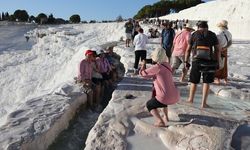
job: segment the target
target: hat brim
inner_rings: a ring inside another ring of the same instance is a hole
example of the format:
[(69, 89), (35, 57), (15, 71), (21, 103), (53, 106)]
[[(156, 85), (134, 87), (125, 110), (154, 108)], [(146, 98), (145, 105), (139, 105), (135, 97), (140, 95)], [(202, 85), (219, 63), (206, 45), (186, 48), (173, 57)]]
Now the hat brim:
[(85, 56), (95, 55), (93, 54), (95, 53), (89, 53), (85, 54)]
[(183, 27), (186, 29), (194, 31), (196, 30), (190, 27)]
[(227, 25), (220, 23), (219, 24), (218, 22), (217, 27), (220, 27), (227, 28)]

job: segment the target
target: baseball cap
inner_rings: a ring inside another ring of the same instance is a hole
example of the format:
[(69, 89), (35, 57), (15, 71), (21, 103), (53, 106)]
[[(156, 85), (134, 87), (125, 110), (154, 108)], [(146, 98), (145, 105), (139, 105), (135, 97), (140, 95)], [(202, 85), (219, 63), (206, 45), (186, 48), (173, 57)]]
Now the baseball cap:
[(93, 55), (94, 54), (92, 50), (86, 50), (85, 52), (85, 56), (89, 55)]

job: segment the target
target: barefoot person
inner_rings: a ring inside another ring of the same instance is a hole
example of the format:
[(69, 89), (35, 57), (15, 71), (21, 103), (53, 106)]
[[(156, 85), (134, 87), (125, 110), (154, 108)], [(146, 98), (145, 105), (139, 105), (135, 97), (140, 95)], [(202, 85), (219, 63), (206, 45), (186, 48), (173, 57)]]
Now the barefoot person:
[[(155, 91), (155, 94), (152, 98), (152, 99), (147, 102), (147, 108), (150, 113), (154, 116), (155, 120), (155, 126), (160, 127), (166, 126), (166, 124), (168, 121), (168, 110), (167, 106), (173, 104), (174, 104), (178, 101), (180, 97), (179, 92), (175, 86), (173, 80), (171, 67), (167, 61), (168, 61), (168, 59), (165, 53), (165, 50), (161, 48), (157, 48), (153, 51), (152, 55), (152, 59), (154, 63), (156, 64), (151, 67), (147, 69), (146, 68), (146, 61), (144, 60), (140, 71), (140, 75), (145, 78), (152, 79), (154, 80), (153, 83)], [(161, 117), (158, 108), (162, 108), (164, 115), (163, 119), (162, 117)]]
[[(184, 29), (176, 34), (173, 42), (172, 53), (172, 70), (174, 74), (175, 70), (179, 68), (181, 64), (184, 64), (185, 54), (185, 52), (187, 48), (189, 39), (190, 39), (191, 33), (191, 32), (195, 30), (189, 25), (191, 24), (186, 24), (184, 27)], [(182, 72), (182, 74), (180, 78), (180, 82), (183, 82), (188, 70), (184, 67), (186, 65), (183, 65)]]
[(227, 84), (228, 82), (228, 78), (227, 80), (228, 75), (228, 71), (227, 58), (228, 60), (227, 51), (230, 46), (231, 46), (232, 42), (232, 35), (228, 30), (228, 22), (225, 20), (221, 20), (217, 25), (217, 26), (220, 30), (217, 35), (217, 39), (218, 39), (221, 52), (221, 60), (223, 61), (221, 65), (223, 67), (216, 71), (215, 76), (215, 80), (213, 81), (217, 84), (220, 84), (220, 80), (223, 79), (224, 79), (224, 83)]
[[(203, 82), (202, 101), (201, 108), (203, 108), (208, 107), (207, 102), (208, 95), (209, 91), (209, 84), (213, 82), (214, 81), (214, 77), (215, 71), (217, 67), (216, 60), (219, 60), (219, 54), (220, 56), (219, 49), (218, 41), (216, 35), (216, 34), (208, 30), (208, 25), (206, 21), (199, 21), (197, 25), (198, 26), (198, 30), (194, 32), (191, 36), (186, 52), (185, 57), (185, 66), (187, 69), (191, 66), (188, 62), (190, 55), (192, 49), (193, 54), (192, 65), (189, 80), (191, 83), (189, 95), (188, 102), (193, 103), (197, 85), (200, 81), (201, 75), (202, 73), (203, 78)], [(214, 53), (213, 50), (213, 46), (214, 48)]]

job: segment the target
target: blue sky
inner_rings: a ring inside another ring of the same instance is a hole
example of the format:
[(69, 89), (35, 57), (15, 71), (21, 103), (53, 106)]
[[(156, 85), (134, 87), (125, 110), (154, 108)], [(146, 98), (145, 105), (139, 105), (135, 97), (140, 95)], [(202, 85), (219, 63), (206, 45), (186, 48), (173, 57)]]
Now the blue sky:
[(0, 8), (0, 12), (8, 12), (12, 15), (16, 9), (25, 9), (31, 15), (37, 16), (41, 12), (48, 14), (52, 13), (56, 17), (60, 18), (69, 19), (70, 16), (74, 14), (79, 14), (82, 20), (89, 20), (93, 19), (98, 20), (110, 20), (115, 18), (120, 15), (124, 18), (132, 17), (136, 14), (139, 9), (148, 4), (151, 5), (159, 0), (6, 0), (3, 2), (1, 2)]
[(160, 0), (6, 0), (3, 2), (1, 2), (0, 8), (0, 12), (8, 12), (12, 15), (16, 9), (23, 9), (27, 11), (31, 15), (37, 16), (38, 14), (42, 12), (48, 15), (51, 13), (57, 18), (69, 19), (70, 16), (74, 14), (78, 14), (81, 16), (81, 20), (86, 20), (88, 21), (92, 19), (97, 20), (111, 20), (116, 19), (116, 17), (120, 15), (124, 18), (128, 18), (132, 17), (137, 13), (139, 9), (148, 4), (152, 5), (154, 3)]

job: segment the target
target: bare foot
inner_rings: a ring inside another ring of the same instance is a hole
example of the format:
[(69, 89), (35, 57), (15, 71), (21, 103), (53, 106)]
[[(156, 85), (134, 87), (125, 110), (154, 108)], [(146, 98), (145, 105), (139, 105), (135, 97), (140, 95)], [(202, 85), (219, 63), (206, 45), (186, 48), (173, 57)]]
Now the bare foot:
[(166, 115), (165, 117), (164, 115), (163, 120), (165, 124), (166, 125), (169, 121), (169, 119)]
[(220, 80), (219, 79), (215, 79), (214, 82), (215, 84), (219, 85), (220, 84)]
[(201, 107), (202, 108), (210, 108), (212, 107), (206, 104), (202, 104)]
[(225, 86), (226, 85), (228, 84), (228, 80), (225, 79), (224, 82)]
[(180, 79), (179, 82), (182, 82), (180, 83), (184, 82), (184, 79)]
[(181, 77), (179, 80), (179, 82), (187, 82), (187, 80), (186, 79)]
[(159, 122), (157, 122), (153, 125), (156, 127), (166, 127), (165, 123), (161, 121)]
[(185, 102), (191, 103), (192, 105), (193, 102), (194, 101), (189, 99)]

